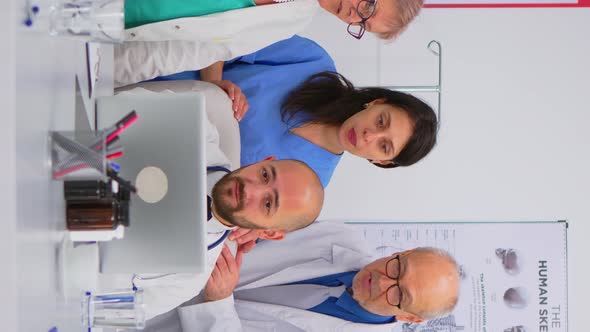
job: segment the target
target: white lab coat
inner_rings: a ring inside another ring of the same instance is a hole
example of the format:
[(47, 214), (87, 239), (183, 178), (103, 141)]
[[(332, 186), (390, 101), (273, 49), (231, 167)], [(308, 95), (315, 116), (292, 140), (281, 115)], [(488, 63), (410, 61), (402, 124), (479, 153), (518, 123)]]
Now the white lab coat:
[[(181, 273), (158, 277), (158, 275), (139, 275), (143, 278), (159, 277), (154, 279), (144, 280), (135, 278), (135, 285), (144, 291), (144, 299), (146, 320), (171, 310), (197, 295), (204, 287), (219, 255), (223, 246), (219, 246), (207, 252), (207, 265), (204, 273), (197, 274), (187, 273)], [(207, 166), (222, 166), (231, 169), (231, 163), (219, 147), (220, 137), (217, 128), (208, 120), (206, 126), (207, 132), (206, 137), (207, 143), (206, 148)], [(111, 291), (115, 289), (131, 289), (132, 274), (100, 274), (98, 280), (98, 290)], [(206, 99), (210, 104), (213, 100), (217, 100), (222, 104), (227, 104), (227, 121), (235, 121), (231, 109), (231, 102), (225, 93), (215, 86), (208, 83), (199, 83), (200, 91), (205, 94)], [(217, 172), (207, 175), (207, 185), (209, 192), (213, 184), (226, 173)], [(153, 94), (154, 92), (139, 87), (123, 93), (145, 93)], [(220, 237), (215, 234), (208, 234), (207, 239), (208, 243), (212, 243)], [(208, 231), (211, 231), (209, 225), (218, 221), (210, 220), (208, 226)], [(168, 85), (160, 85), (160, 87), (171, 87)], [(174, 92), (170, 90), (165, 91), (169, 94)], [(239, 140), (235, 143), (239, 145)]]
[(126, 30), (126, 43), (115, 46), (115, 87), (131, 84), (157, 77), (189, 70), (198, 70), (208, 66), (217, 61), (224, 61), (259, 50), (278, 41), (286, 39), (303, 30), (312, 19), (319, 6), (317, 0), (297, 0), (290, 2), (244, 8), (198, 17), (182, 18), (153, 23)]
[[(330, 222), (316, 222), (309, 227), (289, 234), (281, 241), (263, 241), (251, 252), (245, 255), (241, 271), (240, 280), (237, 290), (284, 284), (336, 273), (357, 270), (372, 261), (361, 235), (347, 226), (340, 223)], [(393, 324), (377, 325), (354, 323), (330, 316), (285, 306), (236, 300), (231, 296), (223, 300), (196, 304), (187, 304), (148, 323), (147, 331), (233, 331), (279, 331), (284, 332), (299, 331), (316, 331), (320, 332), (337, 331), (390, 331)], [(199, 298), (190, 302), (199, 302)]]

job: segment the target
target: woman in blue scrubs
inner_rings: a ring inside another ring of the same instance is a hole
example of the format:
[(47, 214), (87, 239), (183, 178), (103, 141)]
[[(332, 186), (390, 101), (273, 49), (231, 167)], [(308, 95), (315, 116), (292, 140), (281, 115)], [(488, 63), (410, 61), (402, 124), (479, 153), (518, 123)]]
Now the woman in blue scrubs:
[[(309, 39), (295, 36), (251, 54), (237, 58), (224, 64), (223, 78), (238, 85), (248, 101), (249, 109), (240, 122), (241, 148), (241, 164), (246, 165), (259, 161), (269, 156), (275, 156), (279, 159), (289, 158), (304, 161), (318, 174), (323, 185), (327, 186), (342, 155), (345, 151), (366, 159), (379, 167), (409, 166), (424, 157), (436, 145), (437, 121), (434, 111), (427, 105), (411, 95), (380, 88), (357, 88), (336, 72), (333, 61), (324, 49)], [(186, 72), (159, 79), (200, 79), (197, 72)]]

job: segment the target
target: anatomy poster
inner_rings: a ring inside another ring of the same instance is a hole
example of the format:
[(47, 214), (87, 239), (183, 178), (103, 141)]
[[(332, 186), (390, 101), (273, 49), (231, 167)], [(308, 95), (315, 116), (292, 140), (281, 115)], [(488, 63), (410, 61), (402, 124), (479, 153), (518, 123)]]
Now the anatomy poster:
[(346, 222), (362, 231), (377, 257), (421, 246), (439, 247), (447, 250), (455, 257), (460, 268), (461, 282), (459, 303), (453, 313), (447, 317), (420, 324), (399, 323), (391, 332), (452, 332), (456, 331), (477, 332), (556, 332), (567, 331), (567, 273), (566, 234), (567, 224), (563, 222), (519, 223), (378, 223)]

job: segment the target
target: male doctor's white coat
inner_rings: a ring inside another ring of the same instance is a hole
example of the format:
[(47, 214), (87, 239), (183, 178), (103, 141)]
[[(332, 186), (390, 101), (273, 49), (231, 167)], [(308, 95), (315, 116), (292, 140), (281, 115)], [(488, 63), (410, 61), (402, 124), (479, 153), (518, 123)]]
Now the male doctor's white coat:
[[(193, 91), (201, 93), (205, 96), (205, 110), (200, 111), (207, 111), (206, 138), (207, 142), (206, 149), (207, 166), (222, 166), (233, 170), (239, 165), (240, 145), (239, 130), (237, 122), (233, 117), (231, 101), (225, 92), (213, 84), (197, 81), (178, 81), (176, 82), (152, 82), (144, 83), (131, 87), (123, 93), (142, 94), (189, 92)], [(179, 273), (167, 275), (140, 275), (134, 278), (131, 274), (121, 273), (100, 274), (98, 278), (98, 289), (108, 291), (115, 289), (129, 289), (132, 285), (132, 279), (137, 287), (143, 290), (146, 320), (171, 310), (197, 295), (204, 287), (219, 255), (223, 246), (219, 245), (206, 253), (207, 263), (204, 273)], [(206, 238), (209, 244), (219, 238), (219, 234), (211, 234), (211, 230), (222, 231), (218, 228), (223, 226), (213, 218), (208, 224), (207, 229), (208, 233)], [(225, 173), (221, 171), (207, 175), (207, 186), (209, 190)], [(165, 113), (167, 105), (163, 105), (161, 110)]]
[[(360, 269), (372, 260), (362, 236), (348, 226), (335, 222), (316, 222), (306, 228), (290, 233), (281, 241), (264, 241), (258, 244), (256, 248), (249, 253), (244, 255), (239, 284), (236, 290), (240, 290), (291, 283), (317, 277)], [(307, 331), (327, 332), (334, 331), (390, 331), (394, 323), (378, 325), (355, 323), (330, 316), (285, 306), (237, 300), (231, 296), (222, 300), (211, 302), (192, 304), (202, 300), (198, 298), (160, 317), (148, 322), (147, 331), (233, 331), (278, 331), (282, 332)]]

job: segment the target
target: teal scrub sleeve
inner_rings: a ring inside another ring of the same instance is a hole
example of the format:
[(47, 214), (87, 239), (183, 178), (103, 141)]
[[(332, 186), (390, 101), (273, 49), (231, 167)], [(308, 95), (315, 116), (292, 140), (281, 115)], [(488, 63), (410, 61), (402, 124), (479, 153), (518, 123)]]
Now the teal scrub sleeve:
[(205, 1), (199, 0), (125, 0), (124, 10), (125, 14), (125, 28), (128, 29), (147, 24), (168, 20), (187, 17), (194, 17), (217, 13), (254, 6), (254, 0), (209, 0)]

